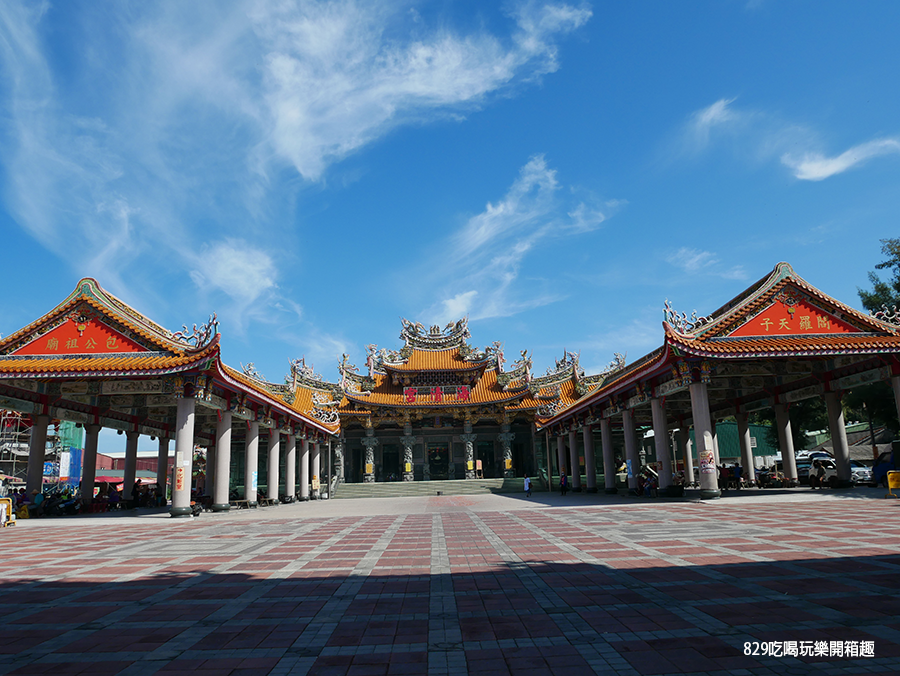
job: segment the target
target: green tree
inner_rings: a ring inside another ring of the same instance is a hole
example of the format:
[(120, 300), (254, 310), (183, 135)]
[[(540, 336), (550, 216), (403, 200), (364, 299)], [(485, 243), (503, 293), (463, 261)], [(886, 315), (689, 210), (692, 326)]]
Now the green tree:
[[(808, 439), (809, 432), (827, 429), (828, 425), (827, 410), (823, 399), (816, 397), (791, 403), (788, 409), (788, 413), (791, 424), (792, 438), (795, 451), (808, 449), (811, 445)], [(766, 432), (768, 441), (772, 446), (778, 447), (778, 433), (775, 423), (774, 409), (764, 409), (750, 417), (752, 423), (770, 426)]]
[(900, 428), (892, 389), (888, 381), (883, 381), (866, 385), (858, 386), (844, 395), (843, 402), (845, 410), (845, 420), (871, 421), (875, 426), (884, 426), (896, 433)]
[(884, 282), (875, 272), (868, 272), (868, 278), (873, 287), (872, 292), (857, 288), (864, 308), (872, 312), (880, 310), (884, 307), (890, 308), (894, 306), (900, 307), (900, 238), (889, 238), (880, 240), (882, 245), (882, 253), (888, 256), (887, 260), (876, 265), (876, 269), (887, 269), (891, 271), (891, 278)]

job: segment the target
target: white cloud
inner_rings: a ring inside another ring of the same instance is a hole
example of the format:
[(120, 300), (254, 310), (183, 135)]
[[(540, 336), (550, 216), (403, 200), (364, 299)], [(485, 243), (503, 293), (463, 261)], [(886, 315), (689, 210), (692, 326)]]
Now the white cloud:
[(559, 300), (564, 294), (532, 277), (523, 284), (520, 273), (524, 260), (534, 250), (560, 238), (576, 236), (597, 229), (611, 213), (628, 203), (624, 200), (600, 201), (575, 189), (562, 190), (557, 179), (557, 172), (549, 167), (544, 156), (538, 155), (529, 159), (501, 200), (488, 203), (482, 212), (471, 217), (442, 251), (439, 259), (431, 261), (429, 267), (439, 300), (423, 313), (428, 322), (442, 323), (455, 320), (467, 313), (472, 320), (509, 316)]
[[(233, 4), (172, 2), (71, 8), (65, 5), (0, 3), (0, 137), (4, 203), (17, 222), (47, 248), (81, 272), (101, 277), (115, 292), (136, 300), (149, 293), (147, 279), (183, 278), (188, 269), (202, 291), (225, 293), (238, 311), (261, 299), (277, 301), (278, 266), (293, 260), (284, 242), (292, 240), (297, 186), (321, 179), (329, 166), (405, 124), (420, 124), (477, 109), (495, 94), (559, 68), (556, 41), (591, 18), (589, 9), (524, 3), (512, 8), (507, 34), (432, 25), (395, 3), (236, 0)], [(67, 30), (70, 43), (85, 45), (83, 57), (61, 67), (54, 60), (47, 12), (78, 12)], [(233, 268), (214, 270), (197, 253), (207, 241), (217, 242), (205, 251), (230, 258)]]
[(870, 141), (853, 147), (838, 156), (829, 158), (820, 153), (814, 152), (808, 152), (799, 157), (789, 153), (782, 154), (781, 161), (792, 170), (796, 178), (803, 180), (819, 181), (847, 170), (874, 157), (890, 154), (900, 153), (900, 140), (893, 138), (887, 138)]
[(711, 275), (726, 279), (741, 280), (746, 279), (747, 275), (743, 267), (739, 265), (724, 269), (718, 256), (713, 252), (687, 247), (682, 247), (666, 256), (667, 263), (679, 268), (689, 275)]

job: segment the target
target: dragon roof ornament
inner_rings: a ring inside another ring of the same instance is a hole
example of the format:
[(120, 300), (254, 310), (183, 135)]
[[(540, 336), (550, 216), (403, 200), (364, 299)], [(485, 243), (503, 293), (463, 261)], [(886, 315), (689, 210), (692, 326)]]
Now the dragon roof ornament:
[(199, 327), (195, 323), (190, 331), (186, 325), (182, 325), (182, 330), (171, 334), (173, 339), (184, 344), (189, 345), (196, 349), (202, 348), (209, 344), (218, 332), (218, 322), (216, 313), (212, 313), (207, 323)]
[(689, 317), (684, 313), (679, 313), (672, 308), (667, 298), (665, 301), (664, 315), (665, 321), (678, 331), (683, 334), (692, 332), (710, 322), (712, 318), (708, 316), (698, 316), (696, 310), (691, 313), (693, 314)]
[(402, 328), (400, 336), (407, 347), (428, 350), (442, 350), (461, 347), (470, 336), (467, 316), (457, 321), (448, 323), (442, 330), (439, 325), (432, 325), (427, 331), (424, 325), (419, 322), (411, 322), (401, 317)]
[(900, 309), (895, 305), (890, 308), (886, 305), (882, 305), (882, 309), (877, 311), (870, 312), (870, 316), (883, 322), (896, 325), (900, 325)]
[(289, 361), (290, 369), (289, 376), (285, 378), (285, 383), (293, 383), (295, 387), (300, 384), (310, 387), (320, 387), (327, 386), (322, 375), (315, 372), (314, 365), (307, 365), (304, 357)]
[(256, 370), (253, 362), (249, 362), (246, 366), (241, 362), (241, 368), (243, 375), (244, 375), (257, 381), (264, 384), (269, 384), (266, 378)]

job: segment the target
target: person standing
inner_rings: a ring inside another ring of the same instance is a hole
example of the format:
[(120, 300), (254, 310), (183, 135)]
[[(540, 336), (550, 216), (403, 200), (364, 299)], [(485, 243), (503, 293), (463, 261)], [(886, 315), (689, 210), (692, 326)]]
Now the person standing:
[(524, 480), (524, 489), (526, 497), (531, 497), (531, 490), (532, 490), (530, 478), (526, 476)]
[(563, 497), (567, 494), (568, 488), (568, 479), (564, 470), (561, 473), (559, 485), (560, 487), (560, 492)]

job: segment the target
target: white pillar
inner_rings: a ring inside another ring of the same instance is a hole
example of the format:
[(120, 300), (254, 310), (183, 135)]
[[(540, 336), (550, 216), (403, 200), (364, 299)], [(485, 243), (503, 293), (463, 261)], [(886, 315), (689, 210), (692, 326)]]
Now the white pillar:
[[(315, 481), (321, 481), (321, 474), (320, 470), (321, 466), (320, 459), (320, 443), (317, 441), (312, 444), (310, 460), (312, 479)], [(320, 491), (318, 490), (311, 490), (311, 499), (318, 499)]]
[(269, 432), (268, 457), (267, 478), (267, 497), (272, 500), (277, 504), (279, 495), (279, 490), (280, 478), (279, 474), (280, 454), (280, 431), (276, 428), (271, 428)]
[(169, 439), (165, 437), (159, 437), (158, 442), (157, 473), (157, 484), (158, 494), (162, 499), (162, 504), (167, 504), (166, 491), (168, 483), (168, 461)]
[(852, 471), (850, 463), (849, 448), (846, 433), (840, 395), (836, 392), (828, 392), (824, 394), (826, 404), (833, 446), (833, 452), (837, 469), (838, 485), (843, 488), (852, 487)]
[(303, 438), (301, 442), (301, 450), (299, 459), (300, 475), (299, 484), (300, 482), (299, 490), (300, 500), (305, 501), (309, 501), (310, 481), (310, 466), (309, 461), (310, 455), (309, 446), (309, 442), (307, 438)]
[(635, 436), (635, 429), (632, 410), (626, 409), (622, 412), (623, 418), (623, 425), (626, 456), (626, 463), (628, 467), (628, 474), (627, 483), (630, 490), (634, 492), (637, 488), (637, 475), (641, 468), (640, 461)]
[(699, 463), (700, 467), (700, 499), (715, 499), (721, 497), (721, 492), (718, 486), (718, 475), (712, 426), (710, 416), (708, 393), (706, 384), (702, 382), (691, 383), (689, 388), (690, 392), (693, 423)]
[(230, 479), (232, 425), (233, 420), (232, 411), (220, 411), (220, 417), (217, 422), (216, 431), (215, 482), (213, 488), (212, 510), (217, 512), (230, 510), (230, 498), (229, 493)]
[(293, 501), (296, 497), (297, 492), (296, 487), (296, 434), (286, 434), (285, 475), (285, 491), (288, 501)]
[(194, 440), (195, 403), (194, 397), (182, 397), (177, 400), (175, 447), (175, 477), (172, 494), (172, 505), (169, 514), (174, 517), (188, 517), (192, 516), (191, 501), (192, 464)]
[(651, 401), (651, 410), (654, 433), (654, 443), (657, 460), (662, 464), (659, 476), (659, 488), (664, 489), (672, 484), (672, 461), (669, 446), (668, 430), (666, 422), (666, 415), (664, 405), (661, 399), (654, 397)]
[(679, 430), (679, 437), (680, 443), (683, 449), (685, 470), (685, 484), (689, 485), (694, 483), (694, 474), (693, 470), (694, 466), (693, 457), (693, 445), (690, 438), (690, 429), (686, 426), (682, 426)]
[(618, 492), (616, 480), (618, 467), (616, 466), (610, 425), (608, 418), (602, 418), (600, 423), (601, 433), (601, 440), (604, 470), (605, 488), (605, 493), (610, 494), (614, 494)]
[(256, 506), (258, 502), (257, 496), (258, 476), (258, 455), (259, 433), (259, 423), (256, 421), (251, 421), (246, 435), (245, 456), (245, 498), (251, 507)]
[(755, 468), (747, 413), (736, 413), (737, 428), (741, 450), (742, 464), (742, 478), (751, 481), (755, 479)]
[(797, 473), (791, 425), (787, 408), (784, 404), (774, 404), (774, 409), (779, 442), (779, 446), (781, 451), (784, 474), (786, 478), (793, 481), (797, 481)]
[(50, 421), (50, 417), (46, 415), (38, 415), (33, 417), (29, 446), (29, 451), (26, 484), (26, 491), (30, 498), (34, 490), (43, 491), (43, 473), (46, 449), (47, 433)]
[(585, 453), (586, 491), (590, 493), (597, 493), (596, 478), (596, 468), (593, 435), (593, 429), (591, 425), (584, 424), (583, 429), (583, 438)]
[(204, 483), (204, 491), (203, 495), (212, 498), (215, 484), (216, 468), (217, 448), (215, 442), (206, 446), (206, 467)]
[(136, 431), (128, 431), (126, 434), (126, 444), (125, 461), (123, 477), (124, 481), (123, 490), (123, 500), (130, 500), (137, 497), (133, 495), (133, 487), (136, 477), (136, 468), (139, 433)]
[(95, 484), (96, 474), (96, 464), (99, 433), (101, 426), (94, 424), (90, 424), (85, 426), (86, 435), (82, 463), (81, 498), (83, 504), (91, 504), (93, 500), (93, 489)]
[(573, 492), (581, 492), (582, 488), (579, 453), (578, 452), (576, 432), (573, 426), (571, 427), (568, 434), (569, 440), (569, 449), (570, 463), (572, 470), (572, 488)]

